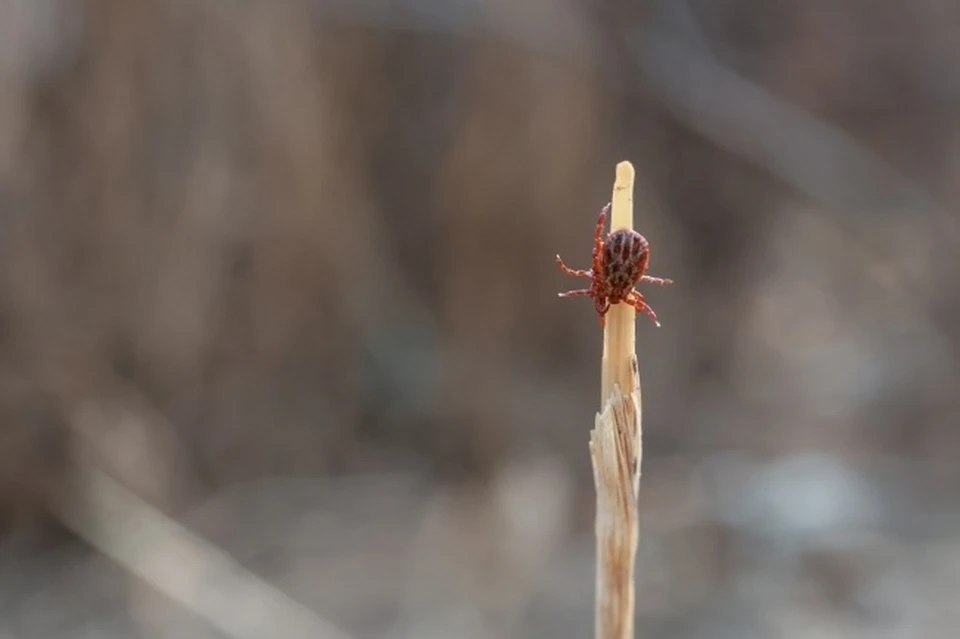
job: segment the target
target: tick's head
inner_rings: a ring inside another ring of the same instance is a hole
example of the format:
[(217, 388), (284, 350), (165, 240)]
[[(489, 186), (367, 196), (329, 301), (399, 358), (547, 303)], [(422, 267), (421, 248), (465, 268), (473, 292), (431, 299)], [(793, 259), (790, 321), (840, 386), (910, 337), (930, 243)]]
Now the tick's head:
[(646, 271), (649, 252), (647, 240), (641, 235), (635, 231), (627, 229), (620, 229), (609, 234), (603, 246), (602, 257), (602, 274), (608, 288), (610, 301), (615, 303), (621, 301), (632, 289)]

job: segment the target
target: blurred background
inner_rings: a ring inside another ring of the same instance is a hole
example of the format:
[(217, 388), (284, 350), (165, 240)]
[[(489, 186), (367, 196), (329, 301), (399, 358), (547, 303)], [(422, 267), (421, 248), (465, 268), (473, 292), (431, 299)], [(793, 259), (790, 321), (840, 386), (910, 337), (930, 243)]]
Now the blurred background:
[(553, 256), (586, 269), (597, 212), (609, 199), (616, 162), (629, 159), (637, 167), (636, 226), (652, 243), (652, 274), (676, 281), (647, 293), (664, 326), (637, 320), (645, 421), (637, 607), (638, 636), (671, 639), (950, 637), (960, 621), (955, 599), (960, 583), (960, 228), (955, 210), (960, 198), (960, 4), (935, 0), (711, 0), (282, 0), (270, 2), (203, 0), (1, 0), (0, 5), (0, 636), (20, 638), (132, 637), (505, 638), (588, 637), (593, 628), (594, 491), (586, 441), (599, 403), (600, 330), (590, 300), (555, 297), (581, 283), (558, 272)]

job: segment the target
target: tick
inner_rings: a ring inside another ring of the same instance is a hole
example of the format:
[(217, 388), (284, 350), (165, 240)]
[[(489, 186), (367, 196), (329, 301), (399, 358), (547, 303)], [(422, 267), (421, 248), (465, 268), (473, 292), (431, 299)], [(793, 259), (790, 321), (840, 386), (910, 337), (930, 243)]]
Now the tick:
[(590, 289), (575, 290), (559, 293), (559, 297), (575, 297), (580, 296), (593, 298), (602, 328), (605, 323), (605, 316), (612, 304), (625, 303), (650, 316), (658, 327), (660, 324), (654, 311), (646, 302), (643, 296), (633, 287), (640, 282), (663, 285), (670, 284), (672, 280), (646, 275), (650, 254), (648, 241), (638, 232), (628, 229), (620, 229), (604, 235), (605, 222), (612, 205), (608, 204), (600, 211), (596, 225), (592, 258), (592, 269), (578, 270), (567, 267), (558, 254), (556, 259), (559, 267), (566, 274), (591, 279)]

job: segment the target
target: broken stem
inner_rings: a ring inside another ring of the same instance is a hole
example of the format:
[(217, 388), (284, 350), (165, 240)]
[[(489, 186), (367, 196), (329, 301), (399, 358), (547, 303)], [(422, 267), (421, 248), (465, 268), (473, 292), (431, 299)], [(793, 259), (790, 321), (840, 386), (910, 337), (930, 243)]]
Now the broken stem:
[[(596, 525), (597, 549), (595, 639), (631, 639), (634, 635), (634, 613), (635, 599), (634, 568), (639, 535), (638, 494), (642, 453), (641, 425), (642, 401), (635, 346), (635, 308), (619, 302), (610, 307), (605, 324), (601, 368), (601, 411), (597, 414), (590, 438), (590, 449), (597, 495)], [(617, 165), (613, 192), (610, 230), (633, 229), (633, 195), (635, 172), (630, 162), (622, 162)]]

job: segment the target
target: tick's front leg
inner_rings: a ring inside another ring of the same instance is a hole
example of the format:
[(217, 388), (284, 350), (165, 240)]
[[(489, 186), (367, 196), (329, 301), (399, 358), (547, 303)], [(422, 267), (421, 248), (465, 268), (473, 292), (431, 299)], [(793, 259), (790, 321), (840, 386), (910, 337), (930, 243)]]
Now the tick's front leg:
[(641, 279), (641, 281), (653, 284), (662, 285), (672, 284), (674, 280), (663, 278), (655, 277), (644, 275)]
[(572, 269), (566, 266), (558, 254), (556, 260), (558, 267), (565, 273), (569, 275), (576, 276), (592, 278), (593, 274), (591, 270)]
[(592, 268), (594, 272), (601, 273), (601, 260), (603, 245), (603, 238), (607, 216), (611, 212), (612, 203), (608, 203), (603, 208), (599, 214), (595, 230), (594, 245), (592, 253)]
[(593, 295), (593, 291), (589, 289), (584, 289), (580, 290), (576, 290), (558, 293), (558, 297), (579, 297), (577, 296), (589, 297)]

